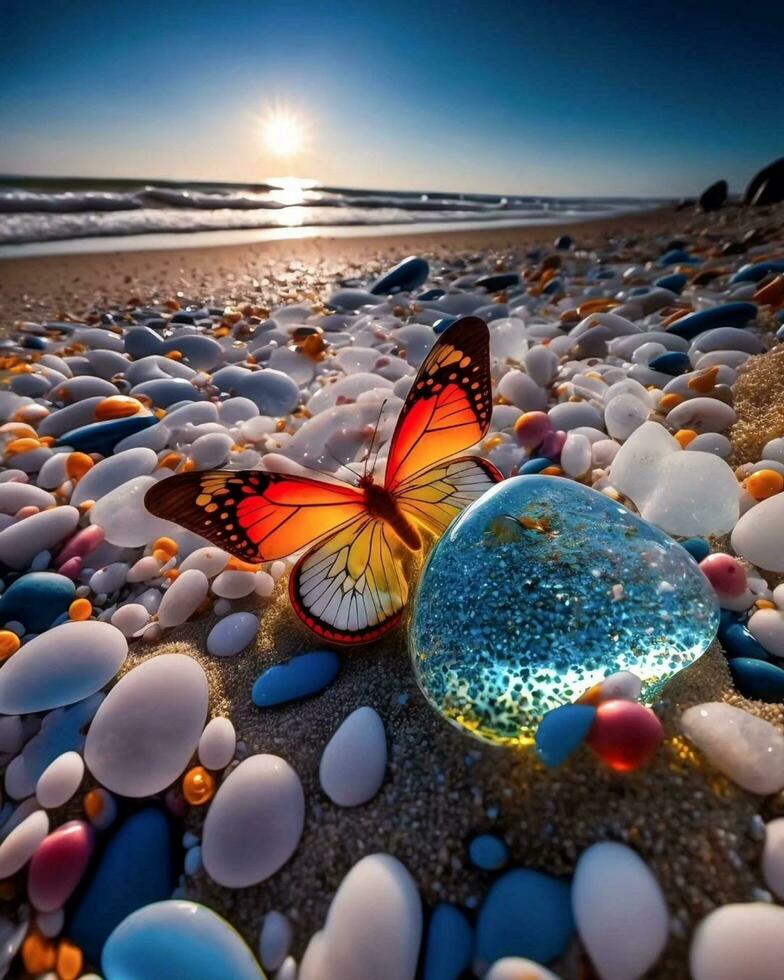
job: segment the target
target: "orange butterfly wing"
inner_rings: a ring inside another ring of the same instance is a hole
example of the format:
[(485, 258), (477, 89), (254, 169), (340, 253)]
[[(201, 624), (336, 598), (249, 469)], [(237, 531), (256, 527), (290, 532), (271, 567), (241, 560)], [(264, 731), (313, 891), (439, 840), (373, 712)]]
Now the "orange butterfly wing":
[(145, 497), (145, 505), (149, 511), (160, 518), (178, 523), (245, 561), (258, 562), (283, 558), (298, 551), (366, 513), (365, 497), (357, 490), (347, 485), (333, 484), (302, 477), (254, 470), (244, 471), (215, 470), (180, 474), (164, 479), (149, 489)]
[(478, 317), (463, 317), (446, 329), (440, 336), (424, 360), (402, 408), (390, 445), (384, 487), (394, 492), (410, 478), (433, 465), (458, 454), (480, 441), (489, 429), (492, 407), (488, 327)]
[(502, 473), (491, 463), (479, 457), (465, 456), (450, 459), (415, 474), (397, 488), (396, 496), (401, 512), (436, 536), (442, 534), (451, 522), (461, 511), (503, 478)]

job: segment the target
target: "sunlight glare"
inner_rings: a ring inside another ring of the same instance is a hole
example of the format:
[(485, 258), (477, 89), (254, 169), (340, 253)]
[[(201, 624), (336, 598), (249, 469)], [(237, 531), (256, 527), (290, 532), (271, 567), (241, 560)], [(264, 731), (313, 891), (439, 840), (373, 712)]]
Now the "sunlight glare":
[(302, 121), (292, 113), (280, 110), (271, 114), (262, 122), (262, 136), (267, 149), (274, 154), (281, 157), (289, 157), (294, 155), (302, 149), (305, 135)]

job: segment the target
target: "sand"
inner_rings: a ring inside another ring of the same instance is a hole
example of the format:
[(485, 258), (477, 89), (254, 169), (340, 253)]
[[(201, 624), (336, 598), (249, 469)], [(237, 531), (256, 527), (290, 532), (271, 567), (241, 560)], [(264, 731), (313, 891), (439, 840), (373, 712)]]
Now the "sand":
[[(605, 839), (627, 841), (644, 857), (662, 882), (672, 917), (671, 942), (651, 977), (685, 978), (688, 941), (694, 925), (711, 909), (727, 902), (754, 900), (760, 880), (760, 817), (784, 813), (784, 795), (762, 802), (708, 769), (677, 735), (680, 710), (701, 701), (729, 700), (784, 728), (782, 707), (743, 701), (734, 691), (718, 643), (667, 687), (661, 711), (669, 739), (650, 765), (634, 775), (615, 775), (585, 749), (557, 772), (546, 772), (529, 750), (493, 749), (457, 731), (432, 710), (416, 687), (408, 659), (405, 626), (372, 648), (345, 653), (339, 679), (315, 699), (277, 709), (262, 711), (250, 703), (251, 685), (264, 667), (315, 644), (291, 613), (283, 582), (272, 599), (247, 604), (261, 613), (261, 630), (252, 648), (224, 661), (204, 654), (205, 638), (214, 617), (187, 624), (156, 646), (134, 645), (124, 670), (159, 652), (187, 652), (203, 665), (211, 684), (211, 714), (232, 717), (245, 753), (272, 752), (287, 758), (301, 776), (307, 799), (306, 829), (294, 858), (270, 881), (237, 892), (219, 887), (202, 872), (187, 882), (187, 896), (204, 902), (234, 922), (254, 948), (263, 914), (274, 908), (289, 915), (295, 927), (294, 953), (300, 955), (311, 934), (322, 925), (330, 899), (346, 871), (364, 855), (384, 850), (402, 859), (418, 881), (426, 907), (448, 900), (472, 908), (480, 903), (493, 877), (470, 866), (466, 848), (473, 833), (491, 831), (504, 836), (513, 864), (568, 875), (584, 847)], [(502, 266), (538, 241), (546, 243), (567, 227), (382, 239), (290, 242), (228, 248), (14, 260), (0, 265), (2, 324), (21, 318), (81, 316), (95, 308), (182, 295), (212, 302), (250, 301), (268, 306), (302, 297), (318, 302), (335, 278), (370, 273), (415, 250), (432, 258), (485, 247), (497, 252)], [(335, 807), (319, 789), (317, 764), (326, 741), (348, 713), (363, 704), (375, 707), (385, 722), (390, 754), (387, 778), (379, 795), (367, 805), (353, 810)], [(569, 227), (583, 242), (604, 245), (611, 236), (667, 242), (681, 234), (704, 235), (717, 244), (738, 238), (752, 226), (769, 227), (772, 213), (728, 209), (717, 217), (668, 212)], [(775, 426), (775, 411), (761, 394), (775, 380), (784, 403), (781, 379), (784, 352), (761, 358), (738, 385), (737, 457), (749, 459)], [(592, 975), (575, 948), (555, 970), (564, 978)], [(203, 811), (190, 809), (187, 827), (199, 834)]]

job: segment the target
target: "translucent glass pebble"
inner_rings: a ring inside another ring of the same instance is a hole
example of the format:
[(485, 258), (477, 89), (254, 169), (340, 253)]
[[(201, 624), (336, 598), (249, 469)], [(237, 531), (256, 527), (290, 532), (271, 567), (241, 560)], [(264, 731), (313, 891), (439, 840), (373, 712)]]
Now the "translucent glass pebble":
[(606, 496), (575, 483), (554, 477), (522, 476), (502, 482), (464, 511), (435, 546), (421, 575), (413, 606), (410, 640), (415, 673), (422, 690), (435, 708), (454, 724), (495, 743), (529, 738), (546, 711), (572, 701), (609, 674), (628, 669), (643, 680), (643, 698), (649, 698), (671, 675), (693, 662), (710, 644), (718, 627), (719, 611), (714, 593), (690, 555), (676, 542)]

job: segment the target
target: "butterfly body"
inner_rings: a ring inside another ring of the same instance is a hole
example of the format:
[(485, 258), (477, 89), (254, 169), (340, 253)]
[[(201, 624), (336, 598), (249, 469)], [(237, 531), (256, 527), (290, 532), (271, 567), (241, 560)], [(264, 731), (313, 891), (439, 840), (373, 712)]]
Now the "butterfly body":
[(246, 562), (272, 561), (304, 551), (291, 572), (289, 590), (294, 611), (311, 630), (330, 642), (347, 644), (366, 643), (384, 634), (399, 621), (409, 593), (403, 564), (404, 548), (414, 553), (423, 547), (423, 532), (438, 537), (462, 509), (503, 477), (491, 463), (479, 457), (459, 455), (487, 435), (492, 407), (488, 328), (476, 317), (464, 317), (443, 331), (424, 360), (404, 402), (389, 446), (383, 483), (367, 472), (354, 484), (261, 470), (188, 472), (162, 480), (148, 490), (144, 503), (155, 516), (182, 524)]

